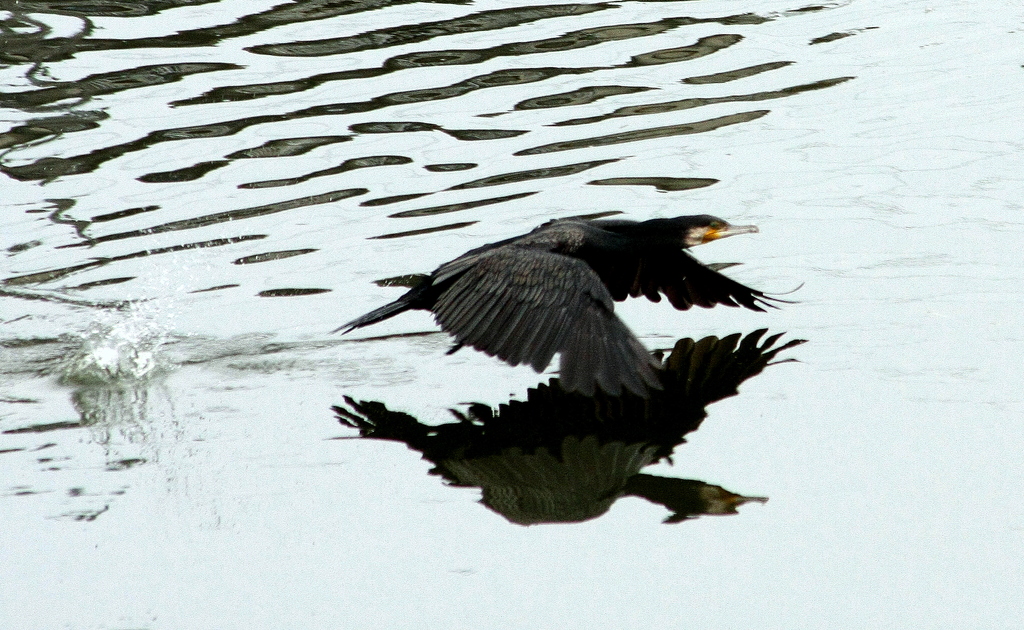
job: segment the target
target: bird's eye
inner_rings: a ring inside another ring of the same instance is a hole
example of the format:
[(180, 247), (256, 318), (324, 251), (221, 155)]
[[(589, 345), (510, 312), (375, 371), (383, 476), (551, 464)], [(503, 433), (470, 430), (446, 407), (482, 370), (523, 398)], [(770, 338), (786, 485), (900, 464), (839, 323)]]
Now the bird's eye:
[(716, 230), (724, 228), (725, 226), (724, 222), (720, 221), (711, 221), (709, 227)]

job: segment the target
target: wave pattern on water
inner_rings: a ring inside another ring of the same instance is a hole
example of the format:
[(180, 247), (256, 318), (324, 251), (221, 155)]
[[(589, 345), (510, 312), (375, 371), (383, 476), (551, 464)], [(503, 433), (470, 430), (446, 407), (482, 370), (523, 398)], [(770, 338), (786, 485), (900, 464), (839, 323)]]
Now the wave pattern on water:
[[(82, 291), (147, 297), (145, 259), (158, 269), (158, 254), (190, 254), (202, 265), (233, 265), (236, 270), (183, 278), (182, 295), (224, 293), (250, 286), (250, 296), (316, 295), (327, 290), (322, 278), (311, 287), (274, 271), (302, 269), (303, 253), (334, 251), (330, 221), (357, 222), (360, 237), (388, 241), (461, 230), (529, 207), (560, 207), (564, 216), (607, 216), (621, 209), (578, 204), (588, 185), (676, 194), (717, 183), (711, 173), (645, 172), (644, 152), (673, 150), (682, 137), (713, 133), (758, 120), (771, 111), (729, 108), (747, 102), (776, 101), (839, 85), (853, 77), (822, 77), (793, 81), (795, 61), (757, 58), (745, 42), (766, 25), (813, 12), (801, 5), (768, 14), (721, 12), (685, 2), (566, 3), (513, 7), (459, 1), (365, 0), (288, 2), (232, 18), (226, 11), (238, 2), (166, 1), (91, 4), (24, 2), (4, 20), (8, 36), (0, 56), (9, 87), (0, 100), (13, 124), (0, 134), (0, 171), (21, 191), (53, 187), (62, 206), (47, 211), (51, 226), (43, 235), (4, 244), (9, 254), (0, 284), (5, 296), (67, 295)], [(181, 28), (167, 28), (181, 8), (216, 5), (205, 26), (194, 13)], [(118, 51), (152, 52), (146, 63), (127, 67)], [(246, 274), (249, 263), (276, 260), (269, 277)], [(459, 221), (432, 224), (431, 216), (459, 213)], [(244, 249), (263, 238), (281, 245), (258, 250)], [(711, 116), (683, 117), (697, 106), (715, 110)], [(143, 247), (120, 249), (117, 243), (145, 239)], [(78, 60), (88, 52), (92, 64), (82, 73)], [(74, 273), (87, 276), (71, 285), (59, 285)], [(199, 238), (177, 238), (184, 231), (202, 231)], [(721, 91), (722, 82), (752, 88)], [(496, 194), (475, 194), (476, 189), (495, 187)], [(402, 228), (388, 228), (391, 219), (403, 219)], [(570, 150), (571, 159), (547, 157)], [(302, 231), (310, 220), (321, 227)]]

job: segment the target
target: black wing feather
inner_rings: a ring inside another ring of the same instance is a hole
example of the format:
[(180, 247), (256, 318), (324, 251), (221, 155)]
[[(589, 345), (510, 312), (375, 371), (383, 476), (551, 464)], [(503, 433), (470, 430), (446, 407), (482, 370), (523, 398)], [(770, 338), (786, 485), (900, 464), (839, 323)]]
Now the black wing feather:
[(593, 395), (596, 385), (609, 394), (618, 395), (623, 388), (644, 396), (648, 387), (660, 387), (655, 371), (657, 362), (614, 313), (612, 297), (599, 276), (583, 260), (543, 250), (511, 244), (478, 254), (440, 295), (432, 309), (441, 328), (455, 337), (457, 342), (471, 346), (514, 365), (528, 363), (539, 372), (546, 367), (556, 352), (562, 352), (561, 382), (564, 389)]
[(703, 264), (683, 249), (665, 250), (661, 249), (642, 255), (626, 253), (588, 261), (606, 285), (615, 300), (624, 300), (627, 296), (638, 297), (643, 296), (654, 302), (659, 302), (663, 293), (677, 310), (687, 310), (694, 306), (709, 308), (717, 305), (740, 306), (757, 311), (764, 311), (766, 307), (776, 308), (773, 302), (785, 302), (742, 284)]

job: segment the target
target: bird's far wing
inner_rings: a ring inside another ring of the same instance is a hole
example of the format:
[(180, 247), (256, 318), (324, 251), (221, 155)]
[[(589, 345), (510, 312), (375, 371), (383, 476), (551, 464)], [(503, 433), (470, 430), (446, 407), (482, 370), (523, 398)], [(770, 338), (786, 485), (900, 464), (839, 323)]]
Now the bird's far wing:
[(514, 365), (528, 363), (539, 373), (549, 364), (555, 353), (562, 352), (560, 379), (563, 389), (591, 395), (596, 384), (609, 394), (617, 395), (624, 388), (643, 396), (648, 387), (661, 387), (653, 368), (658, 363), (614, 313), (612, 297), (597, 274), (582, 260), (534, 248), (508, 245), (479, 254), (440, 296), (432, 309), (441, 328), (455, 337), (458, 343), (468, 345)]
[(773, 302), (786, 302), (744, 285), (703, 264), (687, 252), (680, 249), (669, 251), (656, 251), (642, 256), (624, 255), (620, 260), (592, 263), (616, 300), (624, 300), (627, 296), (638, 297), (642, 295), (655, 302), (659, 302), (663, 293), (677, 310), (686, 310), (695, 305), (707, 308), (717, 305), (740, 306), (757, 311), (764, 311), (766, 307), (777, 308)]

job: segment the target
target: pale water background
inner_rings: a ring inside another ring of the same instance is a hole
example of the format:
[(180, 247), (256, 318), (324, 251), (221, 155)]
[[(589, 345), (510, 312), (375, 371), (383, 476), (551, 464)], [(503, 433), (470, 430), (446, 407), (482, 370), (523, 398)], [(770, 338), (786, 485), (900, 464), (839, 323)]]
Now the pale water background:
[[(614, 3), (184, 0), (77, 2), (7, 1), (0, 3), (0, 623), (3, 629), (266, 628), (1024, 628), (1024, 387), (1024, 4), (1005, 1), (627, 1)], [(401, 294), (372, 281), (432, 269), (472, 247), (525, 232), (549, 218), (612, 212), (636, 219), (709, 212), (762, 230), (697, 249), (703, 261), (744, 263), (725, 272), (754, 287), (791, 294), (799, 302), (766, 314), (724, 308), (684, 313), (636, 299), (617, 310), (648, 346), (764, 328), (809, 340), (721, 404), (668, 462), (644, 472), (700, 480), (771, 499), (733, 514), (662, 525), (666, 509), (632, 497), (620, 500), (602, 517), (579, 524), (514, 525), (478, 503), (479, 490), (445, 486), (419, 454), (393, 442), (352, 439), (329, 410), (346, 396), (378, 401), (436, 424), (471, 400), (493, 405), (524, 395), (541, 377), (468, 350), (449, 356), (443, 333), (359, 341), (364, 337), (436, 330), (427, 313), (407, 314), (347, 338), (328, 334), (336, 326)]]

